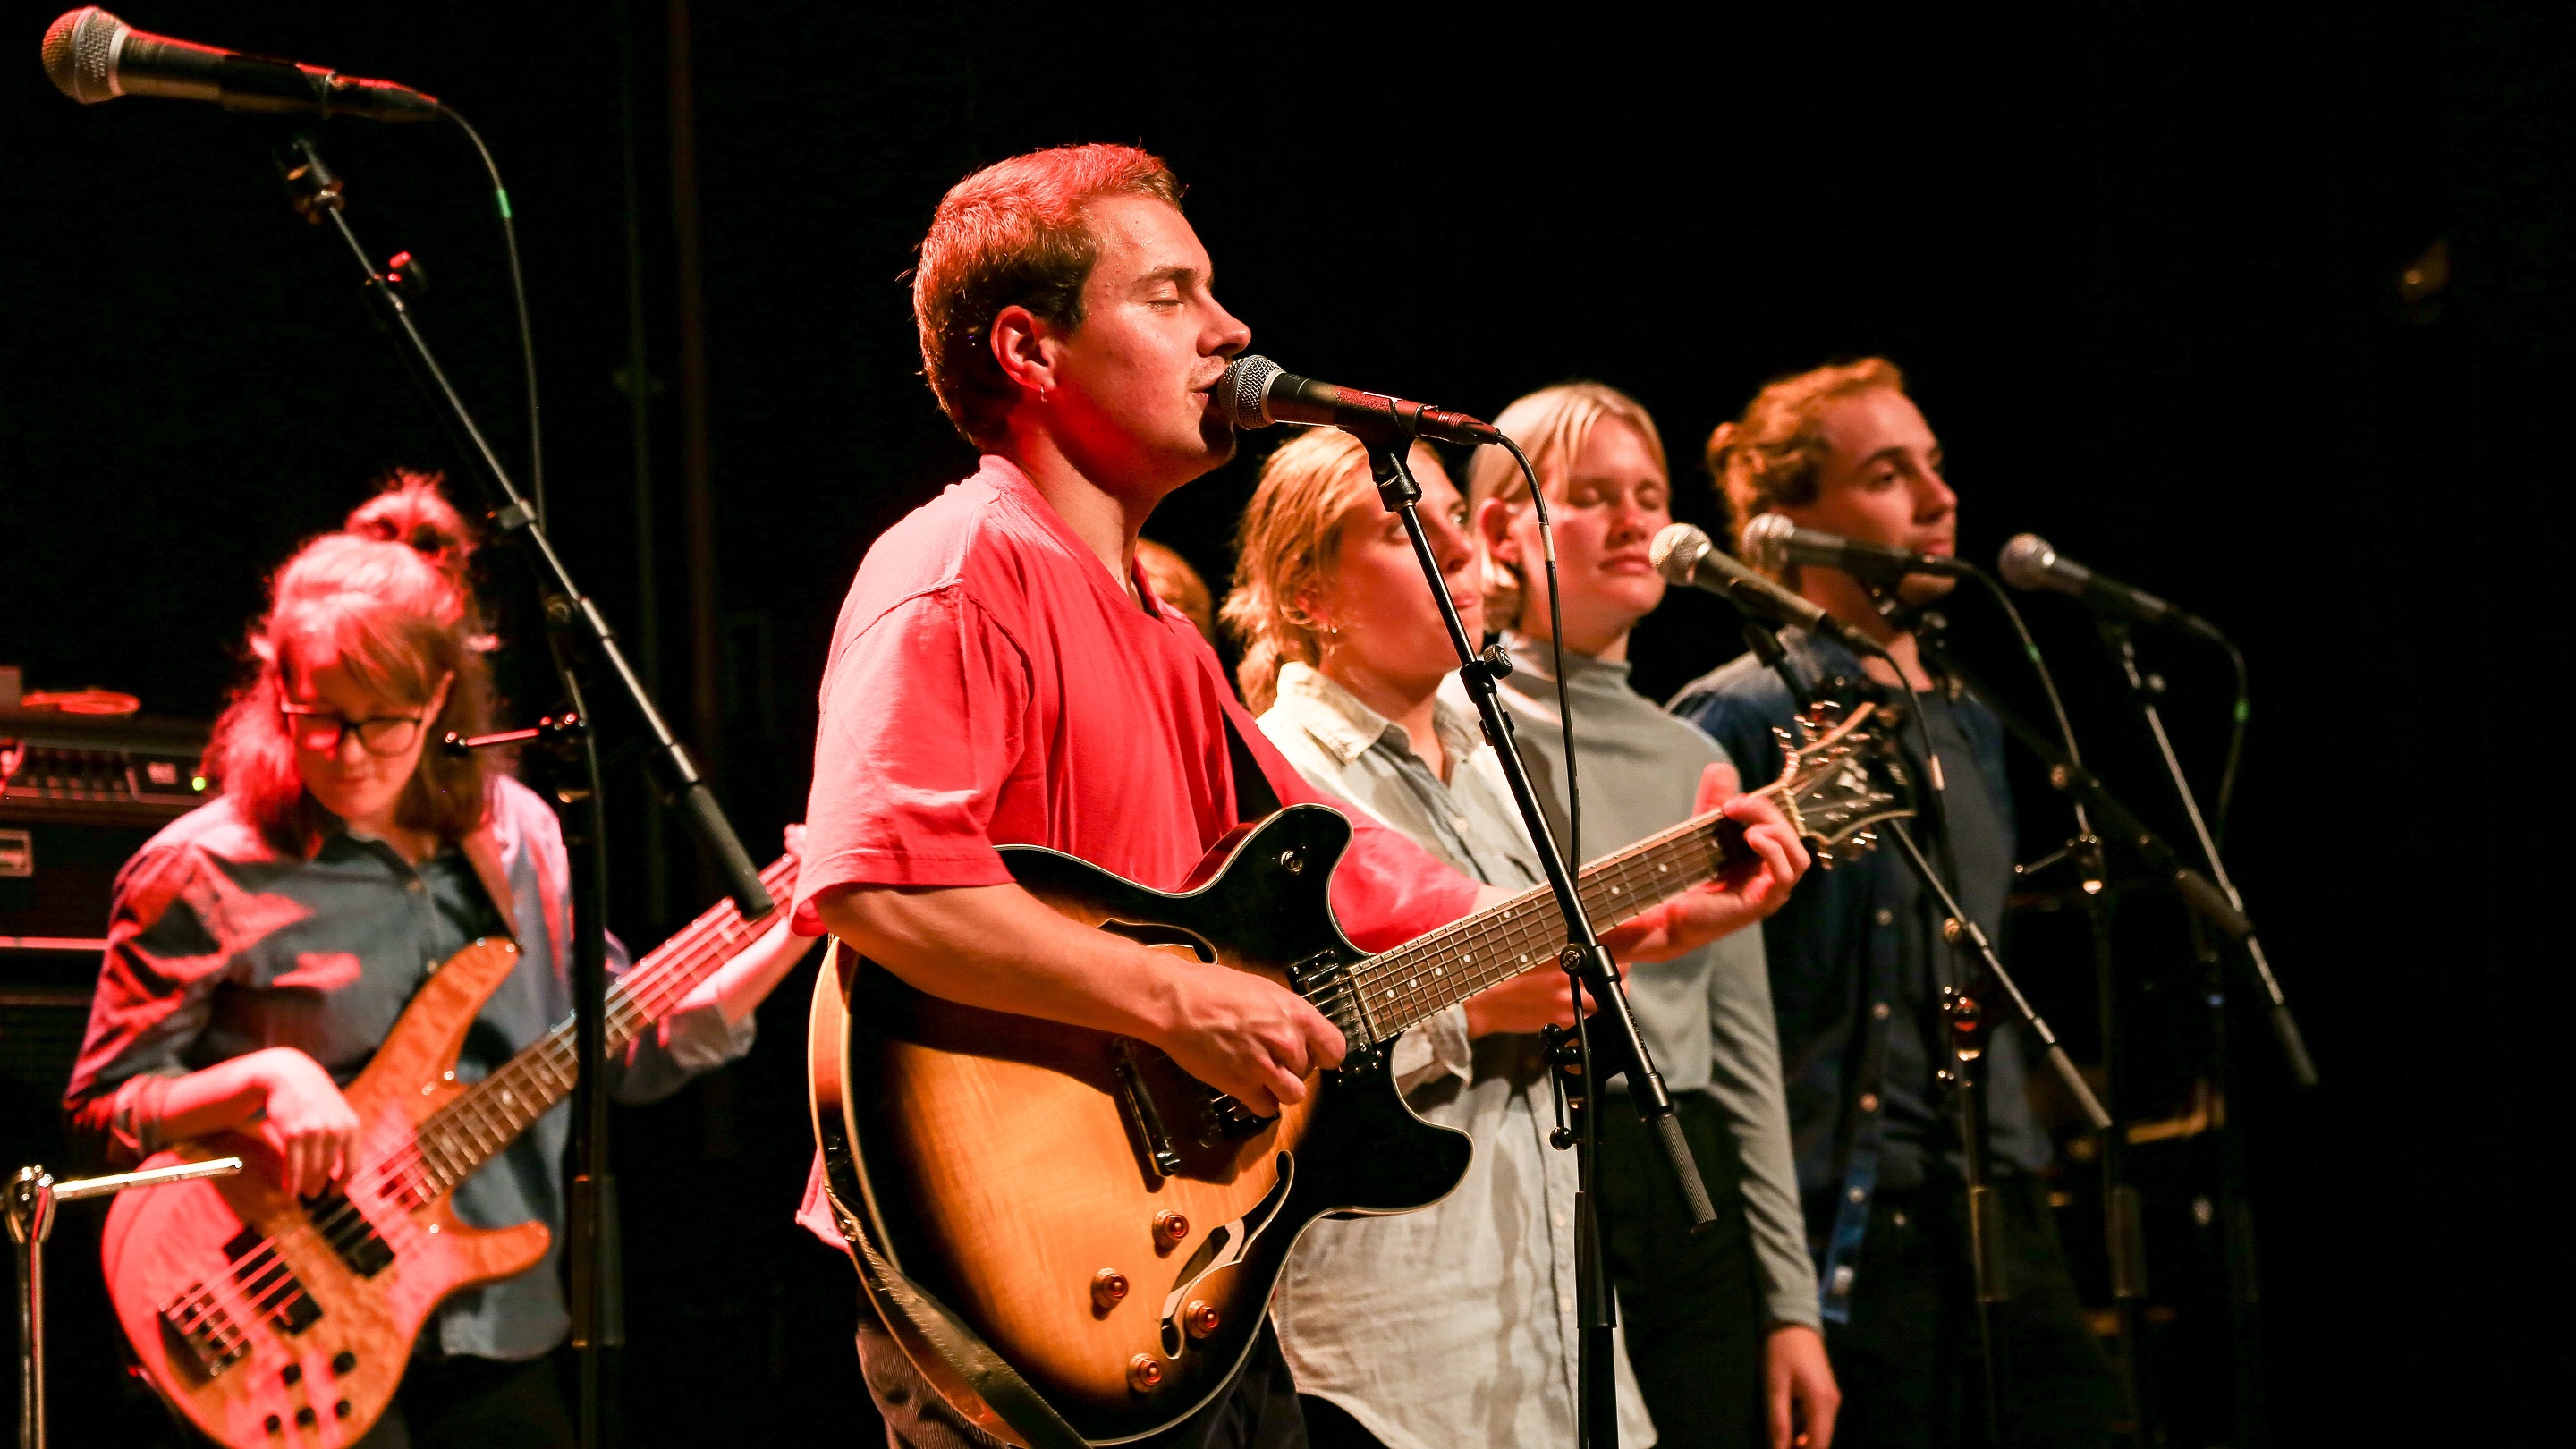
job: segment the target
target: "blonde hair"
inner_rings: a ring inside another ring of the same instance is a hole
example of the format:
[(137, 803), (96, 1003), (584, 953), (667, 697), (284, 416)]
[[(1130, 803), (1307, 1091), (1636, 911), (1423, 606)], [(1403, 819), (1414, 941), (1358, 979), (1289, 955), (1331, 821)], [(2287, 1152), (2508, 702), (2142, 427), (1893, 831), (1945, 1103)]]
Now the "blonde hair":
[[(1247, 708), (1259, 715), (1275, 701), (1277, 676), (1288, 662), (1320, 663), (1322, 630), (1297, 602), (1328, 587), (1341, 529), (1354, 510), (1377, 501), (1365, 451), (1357, 439), (1338, 429), (1314, 427), (1279, 448), (1266, 460), (1238, 530), (1235, 579), (1219, 617), (1241, 650), (1236, 679)], [(1418, 468), (1429, 451), (1416, 443), (1413, 458)]]
[(1737, 420), (1717, 426), (1705, 447), (1705, 461), (1728, 513), (1727, 534), (1740, 554), (1744, 527), (1760, 514), (1814, 502), (1829, 449), (1823, 435), (1823, 418), (1831, 403), (1879, 389), (1905, 394), (1903, 371), (1885, 358), (1870, 357), (1774, 379), (1757, 393)]
[[(1612, 418), (1630, 427), (1644, 443), (1653, 462), (1669, 479), (1670, 469), (1658, 429), (1643, 406), (1623, 391), (1598, 382), (1574, 381), (1543, 388), (1512, 402), (1493, 423), (1522, 447), (1543, 486), (1553, 482), (1562, 493), (1566, 475), (1601, 421)], [(1514, 506), (1527, 498), (1528, 485), (1515, 459), (1503, 447), (1487, 445), (1475, 449), (1468, 467), (1467, 505), (1472, 519), (1489, 498)], [(1518, 571), (1480, 546), (1485, 613), (1491, 628), (1518, 624), (1527, 582)]]

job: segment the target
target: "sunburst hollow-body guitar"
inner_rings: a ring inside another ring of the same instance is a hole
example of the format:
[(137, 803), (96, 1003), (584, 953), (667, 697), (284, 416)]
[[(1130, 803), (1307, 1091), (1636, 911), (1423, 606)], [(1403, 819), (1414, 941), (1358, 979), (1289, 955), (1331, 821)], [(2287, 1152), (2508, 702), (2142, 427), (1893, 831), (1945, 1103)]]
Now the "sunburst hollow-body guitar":
[[(1493, 984), (1556, 958), (1564, 927), (1543, 887), (1372, 958), (1346, 941), (1328, 908), (1329, 882), (1352, 828), (1335, 810), (1299, 805), (1228, 834), (1181, 892), (1148, 890), (1063, 853), (1016, 846), (1002, 851), (1017, 882), (1064, 916), (1171, 953), (1174, 969), (1254, 971), (1303, 994), (1340, 1026), (1351, 1049), (1343, 1065), (1313, 1078), (1307, 1098), (1274, 1117), (1257, 1116), (1138, 1041), (940, 1000), (837, 946), (818, 980), (810, 1031), (815, 1128), (834, 1209), (878, 1314), (914, 1365), (952, 1407), (1000, 1441), (1056, 1449), (1121, 1443), (1167, 1429), (1210, 1401), (1245, 1361), (1289, 1250), (1315, 1218), (1413, 1211), (1445, 1197), (1469, 1166), (1470, 1139), (1414, 1115), (1386, 1070), (1387, 1051), (1401, 1031)], [(1818, 854), (1866, 845), (1871, 824), (1909, 813), (1902, 765), (1871, 732), (1868, 705), (1832, 724), (1803, 721), (1780, 779), (1765, 787)], [(1578, 885), (1592, 921), (1606, 929), (1719, 874), (1744, 855), (1741, 828), (1712, 812), (1587, 866)]]
[[(477, 1083), (457, 1080), (459, 1050), (484, 1001), (518, 964), (516, 944), (487, 938), (458, 952), (429, 977), (345, 1095), (362, 1126), (347, 1178), (322, 1198), (304, 1199), (277, 1185), (272, 1152), (250, 1134), (224, 1133), (154, 1156), (147, 1168), (238, 1153), (252, 1166), (236, 1176), (177, 1184), (117, 1197), (103, 1231), (103, 1264), (110, 1296), (144, 1377), (203, 1433), (232, 1449), (337, 1449), (361, 1438), (390, 1404), (422, 1327), (440, 1303), (460, 1290), (526, 1272), (545, 1257), (551, 1233), (538, 1221), (491, 1229), (465, 1224), (454, 1210), (451, 1190), (569, 1093), (578, 1069), (569, 1020)], [(771, 915), (747, 922), (730, 901), (709, 911), (613, 982), (608, 1000), (608, 1050), (616, 1052), (764, 932)], [(773, 900), (783, 905), (794, 887), (795, 859), (786, 857), (762, 873)]]

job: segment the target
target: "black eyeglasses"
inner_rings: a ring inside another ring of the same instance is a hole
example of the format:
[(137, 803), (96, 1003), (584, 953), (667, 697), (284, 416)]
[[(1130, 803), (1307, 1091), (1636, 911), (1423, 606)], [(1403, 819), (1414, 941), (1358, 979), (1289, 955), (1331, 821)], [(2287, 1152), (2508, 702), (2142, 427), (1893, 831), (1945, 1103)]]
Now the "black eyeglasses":
[(427, 714), (372, 717), (354, 721), (330, 711), (292, 703), (281, 703), (279, 709), (286, 719), (291, 737), (300, 748), (324, 754), (336, 753), (345, 735), (354, 731), (364, 751), (381, 757), (404, 753), (417, 739)]

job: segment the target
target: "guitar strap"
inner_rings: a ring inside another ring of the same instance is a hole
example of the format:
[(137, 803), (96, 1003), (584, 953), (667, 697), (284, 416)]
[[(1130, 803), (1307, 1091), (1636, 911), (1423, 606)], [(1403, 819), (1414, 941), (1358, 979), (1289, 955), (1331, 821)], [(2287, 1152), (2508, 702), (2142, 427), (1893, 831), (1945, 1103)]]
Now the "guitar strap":
[(1257, 822), (1281, 810), (1283, 806), (1236, 723), (1234, 709), (1228, 708), (1221, 711), (1226, 733), (1238, 824)]

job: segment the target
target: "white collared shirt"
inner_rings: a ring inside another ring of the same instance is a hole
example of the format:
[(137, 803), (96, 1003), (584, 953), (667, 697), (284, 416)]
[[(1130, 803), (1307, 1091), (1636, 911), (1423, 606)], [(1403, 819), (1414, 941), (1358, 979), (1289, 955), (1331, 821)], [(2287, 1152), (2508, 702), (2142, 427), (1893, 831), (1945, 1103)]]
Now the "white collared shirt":
[[(1333, 1400), (1391, 1449), (1447, 1449), (1458, 1445), (1567, 1443), (1573, 1441), (1580, 1339), (1575, 1310), (1574, 1158), (1547, 1145), (1555, 1110), (1534, 1037), (1492, 1036), (1469, 1042), (1463, 1008), (1453, 1006), (1398, 1039), (1390, 1064), (1417, 1114), (1471, 1134), (1476, 1150), (1465, 1178), (1451, 1196), (1421, 1213), (1316, 1223), (1290, 1259), (1273, 1307), (1274, 1322), (1299, 1391)], [(1277, 700), (1259, 724), (1307, 781), (1398, 830), (1465, 874), (1507, 888), (1536, 884), (1541, 872), (1510, 797), (1478, 759), (1487, 749), (1471, 719), (1445, 700), (1435, 701), (1433, 725), (1451, 769), (1445, 783), (1412, 749), (1406, 732), (1311, 667), (1291, 662), (1280, 672)], [(1615, 1347), (1621, 1444), (1632, 1449), (1653, 1443), (1655, 1431), (1638, 1394), (1622, 1338)]]

